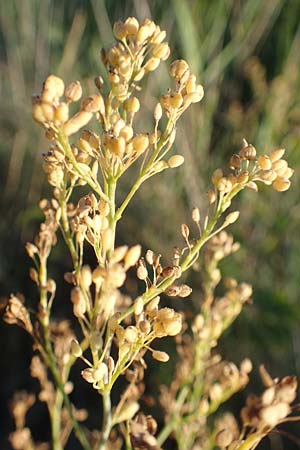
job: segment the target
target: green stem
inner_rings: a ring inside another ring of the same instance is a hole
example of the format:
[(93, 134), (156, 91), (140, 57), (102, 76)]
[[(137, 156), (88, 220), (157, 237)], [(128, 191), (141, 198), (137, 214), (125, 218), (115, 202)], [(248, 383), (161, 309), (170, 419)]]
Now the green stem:
[(53, 450), (63, 450), (61, 439), (60, 440), (61, 434), (61, 412), (63, 404), (63, 397), (61, 392), (60, 391), (56, 391), (55, 400), (50, 416), (51, 421), (52, 441)]
[(103, 396), (102, 394), (103, 406), (103, 419), (102, 428), (101, 439), (99, 445), (98, 450), (105, 450), (106, 444), (108, 440), (111, 429), (113, 424), (112, 423), (111, 404), (110, 391), (104, 391)]

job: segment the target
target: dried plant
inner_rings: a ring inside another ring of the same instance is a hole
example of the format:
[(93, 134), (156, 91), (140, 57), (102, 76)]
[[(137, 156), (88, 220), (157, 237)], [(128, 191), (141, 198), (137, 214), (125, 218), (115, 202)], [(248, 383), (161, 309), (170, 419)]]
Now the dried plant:
[[(31, 335), (36, 353), (31, 362), (31, 375), (39, 380), (40, 388), (39, 400), (46, 403), (51, 424), (52, 449), (64, 449), (73, 431), (84, 450), (118, 449), (125, 445), (127, 449), (159, 449), (171, 437), (180, 450), (221, 448), (247, 450), (256, 448), (259, 442), (281, 422), (299, 419), (289, 417), (295, 408), (291, 405), (295, 399), (297, 383), (294, 377), (273, 380), (263, 367), (261, 371), (266, 390), (260, 397), (249, 396), (241, 413), (242, 429), (229, 413), (209, 424), (206, 419), (218, 410), (219, 406), (247, 384), (252, 365), (247, 358), (238, 366), (222, 359), (215, 349), (223, 332), (232, 324), (252, 295), (252, 286), (232, 279), (224, 279), (225, 293), (220, 297), (214, 292), (222, 277), (218, 263), (240, 247), (224, 229), (238, 220), (239, 211), (229, 211), (234, 197), (246, 188), (257, 192), (259, 182), (270, 185), (277, 191), (287, 191), (293, 171), (283, 158), (285, 151), (281, 149), (257, 156), (255, 148), (245, 140), (239, 153), (231, 156), (226, 174), (219, 168), (212, 175), (212, 187), (208, 190), (206, 210), (193, 209), (191, 216), (194, 233), (186, 223), (181, 225), (182, 244), (175, 248), (171, 261), (165, 263), (159, 253), (148, 249), (144, 256), (140, 244), (117, 246), (118, 226), (132, 198), (144, 182), (161, 172), (179, 167), (184, 161), (183, 155), (171, 155), (178, 118), (194, 103), (201, 101), (204, 91), (184, 59), (171, 62), (170, 71), (174, 84), (153, 108), (154, 128), (149, 132), (136, 131), (136, 116), (140, 109), (140, 81), (170, 55), (169, 45), (165, 42), (166, 32), (149, 19), (140, 24), (134, 17), (114, 24), (114, 35), (119, 42), (107, 51), (102, 51), (102, 61), (107, 70), (107, 85), (100, 76), (95, 78), (97, 93), (83, 99), (76, 113), (73, 105), (83, 97), (79, 80), (66, 86), (61, 78), (51, 75), (45, 80), (41, 94), (33, 97), (33, 117), (44, 129), (51, 148), (44, 155), (44, 169), (53, 192), (53, 199), (40, 201), (40, 206), (45, 218), (33, 243), (28, 243), (26, 249), (34, 264), (29, 275), (38, 287), (39, 301), (35, 313), (27, 309), (22, 298), (12, 295), (3, 314), (7, 323), (19, 325)], [(159, 431), (154, 417), (141, 413), (139, 400), (143, 397), (145, 387), (143, 382), (148, 352), (159, 363), (168, 362), (169, 354), (153, 347), (153, 341), (174, 335), (180, 359), (170, 386), (162, 386), (159, 399), (165, 414), (165, 424)], [(60, 322), (53, 321), (52, 306), (56, 298), (56, 282), (48, 276), (48, 260), (57, 241), (57, 233), (62, 234), (72, 261), (72, 268), (63, 277), (70, 286), (70, 297), (74, 316)], [(69, 380), (70, 371), (79, 358), (85, 365), (78, 382), (89, 383), (95, 394), (102, 398), (102, 409), (98, 411), (103, 423), (101, 430), (88, 430), (83, 424), (89, 412), (77, 409), (69, 397), (74, 385)], [(9, 436), (13, 449), (48, 449), (49, 444), (36, 444), (26, 423), (26, 411), (35, 403), (35, 397), (24, 392), (16, 394), (10, 406), (17, 430)], [(192, 288), (182, 280), (184, 273), (200, 262), (203, 296), (193, 306), (181, 308), (184, 298), (191, 296)], [(127, 170), (132, 170), (135, 178), (127, 195), (121, 201), (116, 195), (120, 179)], [(112, 405), (112, 390), (124, 375), (128, 384), (118, 403)], [(128, 277), (136, 279), (137, 295), (133, 299), (124, 286)], [(176, 310), (169, 306), (161, 306), (161, 296), (178, 297)], [(86, 264), (86, 252), (88, 245), (93, 249), (95, 262), (92, 267)], [(83, 128), (95, 118), (98, 132)], [(188, 309), (194, 309), (192, 319)]]

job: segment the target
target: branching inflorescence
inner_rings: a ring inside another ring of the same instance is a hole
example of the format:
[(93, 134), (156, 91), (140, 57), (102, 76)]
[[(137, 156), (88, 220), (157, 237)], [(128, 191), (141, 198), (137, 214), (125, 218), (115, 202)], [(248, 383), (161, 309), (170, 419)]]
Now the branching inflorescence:
[[(279, 148), (270, 154), (257, 156), (255, 148), (244, 140), (241, 150), (230, 158), (227, 175), (219, 168), (213, 174), (206, 213), (194, 208), (191, 218), (197, 232), (192, 238), (189, 225), (182, 224), (181, 231), (184, 243), (175, 249), (172, 260), (165, 265), (160, 255), (148, 249), (143, 258), (141, 246), (116, 246), (118, 224), (132, 198), (145, 181), (164, 170), (178, 168), (184, 161), (184, 156), (171, 154), (178, 118), (194, 103), (200, 102), (205, 93), (185, 60), (177, 60), (170, 64), (170, 74), (174, 84), (155, 106), (153, 111), (154, 127), (150, 132), (136, 133), (134, 127), (140, 107), (141, 80), (170, 56), (170, 46), (164, 42), (166, 33), (152, 21), (147, 19), (141, 24), (133, 17), (123, 22), (116, 22), (113, 33), (119, 42), (107, 51), (102, 51), (102, 61), (107, 70), (107, 87), (99, 75), (94, 81), (98, 92), (82, 100), (77, 112), (70, 116), (70, 106), (82, 98), (81, 82), (73, 82), (66, 86), (61, 78), (51, 75), (45, 80), (41, 94), (33, 97), (33, 117), (45, 130), (50, 146), (44, 157), (44, 169), (54, 193), (51, 200), (41, 200), (40, 207), (46, 217), (34, 242), (27, 244), (27, 251), (34, 264), (29, 273), (39, 290), (39, 302), (36, 315), (29, 313), (21, 299), (13, 295), (8, 302), (4, 316), (5, 322), (20, 325), (32, 336), (37, 353), (32, 360), (31, 374), (39, 380), (41, 388), (39, 399), (47, 403), (52, 431), (52, 449), (64, 449), (72, 430), (85, 450), (119, 448), (124, 444), (129, 449), (159, 449), (171, 435), (180, 450), (220, 448), (234, 450), (254, 449), (263, 437), (292, 412), (290, 404), (295, 399), (296, 381), (291, 377), (275, 381), (262, 369), (267, 389), (261, 397), (249, 397), (242, 413), (242, 431), (231, 416), (219, 417), (212, 428), (208, 426), (207, 419), (222, 403), (247, 384), (252, 365), (246, 358), (239, 367), (225, 360), (214, 350), (221, 335), (233, 322), (252, 295), (251, 285), (231, 279), (224, 280), (226, 290), (222, 298), (215, 297), (215, 288), (221, 280), (219, 261), (239, 248), (225, 229), (239, 218), (239, 211), (227, 212), (235, 196), (245, 188), (257, 191), (257, 183), (261, 182), (279, 191), (288, 190), (293, 172), (283, 158), (284, 150)], [(155, 419), (140, 412), (139, 398), (143, 395), (144, 357), (148, 351), (157, 362), (168, 362), (169, 354), (152, 347), (153, 340), (175, 335), (180, 359), (171, 386), (161, 388), (160, 401), (165, 411), (166, 423), (158, 433)], [(59, 230), (62, 235), (72, 260), (72, 269), (63, 277), (71, 286), (70, 298), (81, 333), (75, 336), (69, 321), (56, 322), (50, 317), (56, 293), (56, 282), (48, 276), (47, 264)], [(82, 382), (87, 382), (102, 399), (102, 429), (90, 432), (80, 423), (87, 418), (87, 411), (76, 409), (69, 397), (73, 387), (69, 380), (70, 370), (79, 358), (83, 361)], [(197, 262), (200, 256), (203, 298), (192, 322), (169, 306), (160, 307), (161, 296), (184, 298), (190, 296), (192, 288), (180, 281), (183, 274)], [(25, 425), (25, 414), (34, 402), (34, 396), (22, 393), (14, 398), (11, 409), (16, 423), (16, 431), (9, 436), (14, 449), (47, 449), (47, 444), (34, 444), (30, 431)], [(138, 169), (130, 190), (120, 202), (116, 203), (116, 191), (121, 178), (134, 164)], [(125, 292), (124, 283), (131, 268), (136, 268), (136, 277), (145, 286), (134, 300)], [(117, 405), (111, 405), (111, 390), (123, 374), (129, 383)], [(85, 245), (91, 246), (96, 257), (93, 268), (85, 264)], [(84, 129), (92, 119), (96, 120), (98, 132)]]

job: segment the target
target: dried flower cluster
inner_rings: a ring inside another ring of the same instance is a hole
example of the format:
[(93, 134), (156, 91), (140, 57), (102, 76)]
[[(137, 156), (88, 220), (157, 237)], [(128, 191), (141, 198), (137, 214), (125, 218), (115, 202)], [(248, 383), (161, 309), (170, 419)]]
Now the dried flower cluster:
[[(102, 50), (102, 61), (107, 70), (107, 86), (101, 77), (95, 77), (96, 93), (84, 98), (73, 115), (70, 106), (81, 99), (83, 90), (79, 81), (72, 82), (66, 86), (61, 78), (51, 75), (45, 80), (41, 94), (33, 97), (33, 117), (44, 129), (51, 148), (44, 154), (44, 170), (53, 189), (53, 199), (39, 202), (45, 219), (35, 240), (25, 246), (33, 264), (29, 274), (39, 290), (39, 302), (35, 314), (27, 310), (24, 301), (13, 295), (8, 302), (4, 315), (5, 322), (19, 325), (31, 335), (38, 354), (32, 359), (31, 374), (39, 380), (41, 389), (39, 400), (47, 404), (51, 423), (52, 449), (63, 449), (73, 431), (84, 450), (119, 449), (125, 442), (128, 449), (160, 449), (169, 436), (173, 436), (180, 450), (222, 448), (250, 450), (274, 427), (288, 416), (295, 396), (296, 382), (292, 377), (268, 382), (267, 389), (261, 397), (249, 397), (242, 413), (244, 428), (249, 430), (240, 432), (233, 418), (217, 419), (212, 430), (207, 420), (227, 399), (246, 385), (252, 368), (251, 360), (245, 359), (238, 368), (233, 362), (224, 361), (215, 349), (223, 332), (232, 324), (252, 295), (252, 287), (232, 279), (224, 280), (225, 291), (222, 297), (215, 295), (215, 289), (222, 279), (218, 263), (240, 247), (224, 229), (239, 218), (239, 211), (227, 212), (234, 197), (246, 187), (256, 191), (259, 181), (281, 191), (288, 190), (293, 172), (283, 158), (284, 150), (275, 150), (269, 155), (256, 156), (256, 149), (245, 141), (239, 153), (231, 155), (228, 174), (217, 168), (212, 177), (212, 187), (208, 192), (208, 209), (204, 211), (194, 208), (191, 215), (195, 236), (186, 223), (181, 225), (182, 244), (175, 249), (171, 261), (164, 263), (161, 255), (149, 250), (144, 254), (140, 244), (117, 246), (117, 226), (133, 196), (145, 181), (159, 172), (181, 166), (185, 157), (170, 152), (176, 136), (176, 123), (187, 107), (202, 100), (204, 92), (185, 60), (176, 60), (170, 64), (170, 75), (175, 84), (159, 100), (153, 109), (153, 129), (148, 132), (136, 132), (135, 123), (140, 107), (141, 80), (170, 56), (170, 47), (164, 40), (167, 34), (148, 18), (141, 24), (133, 17), (123, 22), (116, 22), (113, 30), (118, 43), (107, 51)], [(139, 401), (145, 390), (143, 379), (149, 352), (156, 361), (166, 363), (171, 356), (159, 349), (160, 339), (169, 336), (175, 337), (180, 360), (170, 386), (161, 388), (160, 402), (165, 411), (166, 424), (157, 434), (157, 424), (153, 417), (142, 414)], [(63, 277), (70, 286), (70, 300), (73, 310), (72, 321), (54, 322), (51, 307), (56, 297), (56, 282), (48, 276), (47, 265), (52, 248), (56, 245), (58, 231), (62, 234), (73, 265)], [(102, 430), (89, 431), (80, 423), (87, 418), (87, 411), (77, 410), (69, 398), (74, 386), (69, 380), (70, 370), (79, 358), (84, 364), (79, 382), (86, 382), (102, 400)], [(14, 449), (48, 449), (48, 444), (35, 444), (26, 423), (26, 413), (36, 400), (32, 395), (21, 393), (14, 398), (11, 407), (17, 430), (9, 438)], [(180, 280), (183, 274), (199, 260), (201, 269), (202, 293), (192, 317), (179, 311), (183, 298), (191, 296), (192, 288)], [(139, 166), (138, 174), (126, 196), (117, 204), (116, 193), (120, 178), (134, 164)], [(129, 384), (117, 404), (111, 405), (111, 391), (122, 375)], [(133, 298), (127, 293), (125, 283), (134, 273), (139, 292)], [(92, 246), (96, 261), (92, 267), (85, 263), (85, 245)], [(94, 118), (97, 124), (97, 132), (83, 128)], [(168, 304), (168, 297), (178, 298), (175, 309)], [(81, 332), (76, 335), (71, 324), (75, 319)]]

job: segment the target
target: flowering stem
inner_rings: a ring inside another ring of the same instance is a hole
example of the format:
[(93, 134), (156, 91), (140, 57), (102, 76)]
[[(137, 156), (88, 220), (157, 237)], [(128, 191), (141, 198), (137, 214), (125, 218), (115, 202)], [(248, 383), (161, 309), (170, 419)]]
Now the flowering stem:
[(104, 391), (103, 396), (102, 394), (103, 406), (103, 419), (102, 430), (101, 439), (99, 445), (98, 450), (104, 450), (109, 437), (110, 432), (112, 427), (112, 423), (111, 404), (110, 391)]

